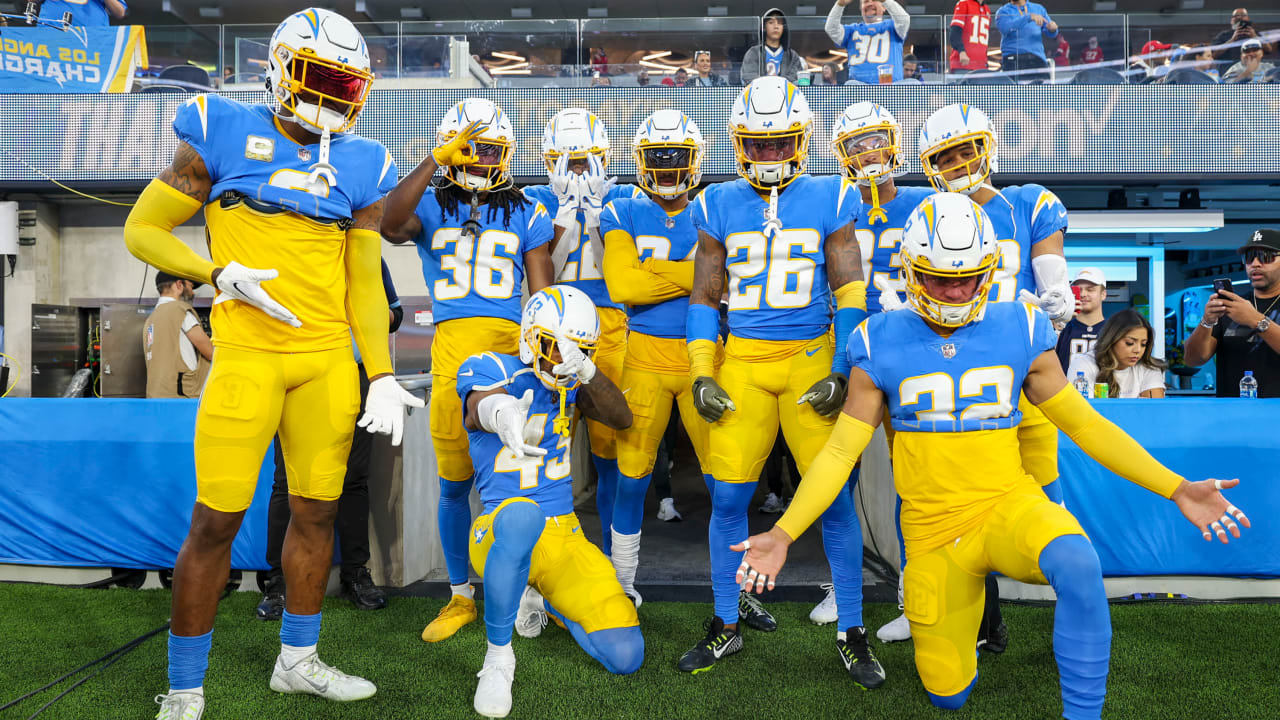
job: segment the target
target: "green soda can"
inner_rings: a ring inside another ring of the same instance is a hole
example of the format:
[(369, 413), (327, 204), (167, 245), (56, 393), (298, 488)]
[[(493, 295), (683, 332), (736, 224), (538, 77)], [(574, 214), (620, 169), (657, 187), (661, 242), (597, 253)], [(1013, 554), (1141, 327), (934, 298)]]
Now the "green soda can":
[(1094, 398), (1109, 398), (1109, 383), (1095, 383), (1094, 390)]

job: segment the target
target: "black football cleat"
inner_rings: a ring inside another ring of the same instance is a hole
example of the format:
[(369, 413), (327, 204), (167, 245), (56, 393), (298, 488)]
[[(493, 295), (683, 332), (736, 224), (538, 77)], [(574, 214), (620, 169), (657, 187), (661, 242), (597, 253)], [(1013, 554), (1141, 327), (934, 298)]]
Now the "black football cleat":
[(685, 653), (680, 659), (677, 666), (680, 671), (694, 674), (711, 669), (718, 660), (741, 650), (743, 646), (742, 636), (735, 630), (726, 628), (722, 619), (717, 616), (703, 624), (708, 634), (697, 645)]
[(849, 675), (854, 682), (865, 689), (876, 689), (883, 685), (886, 678), (885, 671), (876, 658), (870, 647), (866, 627), (856, 626), (844, 631), (845, 639), (837, 639), (836, 643), (837, 649)]
[(285, 592), (286, 588), (284, 576), (272, 574), (264, 583), (264, 593), (260, 602), (256, 608), (256, 615), (258, 619), (266, 621), (277, 621), (281, 620), (285, 605)]
[(341, 584), (341, 596), (351, 602), (358, 610), (376, 610), (385, 608), (387, 604), (387, 598), (385, 594), (372, 580), (370, 572), (366, 567), (359, 567), (349, 579), (344, 579)]
[(775, 619), (765, 608), (758, 598), (744, 590), (740, 590), (738, 602), (738, 609), (740, 618), (749, 627), (755, 630), (765, 632), (772, 632), (777, 630), (777, 623)]

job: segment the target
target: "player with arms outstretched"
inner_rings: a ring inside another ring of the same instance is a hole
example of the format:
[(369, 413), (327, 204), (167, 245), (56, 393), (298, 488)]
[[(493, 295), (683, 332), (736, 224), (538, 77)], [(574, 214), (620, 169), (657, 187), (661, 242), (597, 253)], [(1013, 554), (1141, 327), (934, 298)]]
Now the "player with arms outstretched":
[[(197, 493), (191, 527), (175, 564), (168, 658), (170, 692), (159, 697), (161, 720), (197, 720), (204, 710), (203, 686), (218, 599), (228, 579), (231, 545), (252, 499), (265, 452), (278, 431), (288, 476), (291, 516), (283, 547), (283, 570), (288, 588), (280, 633), (282, 644), (269, 684), (276, 692), (313, 694), (335, 700), (360, 700), (376, 693), (373, 683), (329, 667), (317, 658), (321, 606), (332, 560), (333, 525), (360, 402), (359, 381), (350, 344), (353, 335), (371, 379), (360, 427), (401, 438), (404, 406), (421, 407), (423, 402), (402, 390), (393, 378), (388, 345), (389, 312), (380, 274), (382, 197), (396, 179), (395, 163), (382, 144), (345, 132), (355, 123), (373, 81), (364, 39), (350, 22), (329, 10), (311, 9), (289, 16), (273, 33), (269, 47), (267, 86), (272, 105), (247, 105), (214, 94), (196, 96), (180, 107), (172, 125), (180, 141), (172, 164), (145, 189), (126, 222), (124, 238), (132, 254), (163, 271), (216, 286), (218, 290), (211, 317), (215, 355), (197, 413), (194, 445)], [(171, 233), (203, 206), (212, 262), (201, 258)]]
[[(441, 488), (437, 517), (451, 588), (451, 599), (422, 633), (423, 641), (441, 642), (478, 617), (467, 565), (467, 534), (471, 521), (469, 496), (473, 482), (473, 466), (462, 421), (462, 408), (454, 389), (458, 368), (467, 357), (488, 350), (508, 354), (517, 351), (523, 281), (533, 293), (551, 284), (553, 275), (548, 245), (553, 233), (547, 210), (514, 188), (509, 171), (515, 136), (506, 114), (488, 99), (469, 98), (458, 103), (445, 114), (437, 130), (437, 147), (387, 195), (382, 234), (394, 243), (415, 242), (431, 295), (436, 334), (431, 348), (433, 385), (430, 424)], [(442, 170), (441, 180), (431, 185), (437, 170)]]
[[(611, 299), (602, 269), (604, 249), (599, 226), (604, 206), (614, 199), (641, 196), (640, 188), (630, 185), (619, 185), (605, 174), (610, 158), (610, 143), (606, 127), (595, 114), (580, 108), (569, 108), (559, 112), (545, 125), (542, 144), (542, 155), (549, 174), (549, 184), (523, 188), (529, 197), (542, 203), (554, 219), (555, 233), (551, 247), (557, 282), (577, 288), (587, 294), (598, 308), (601, 322), (601, 339), (594, 359), (602, 371), (616, 384), (620, 382), (626, 353), (627, 317), (622, 305)], [(602, 525), (602, 546), (606, 554), (611, 554), (612, 516), (619, 473), (616, 435), (612, 429), (588, 417), (586, 422), (593, 462), (598, 476), (596, 502)]]
[(897, 432), (894, 449), (895, 483), (903, 501), (902, 523), (907, 542), (906, 603), (919, 675), (934, 705), (952, 710), (963, 706), (977, 679), (975, 641), (982, 612), (983, 577), (994, 570), (1024, 582), (1051, 585), (1057, 594), (1054, 639), (1066, 719), (1100, 719), (1108, 671), (1111, 630), (1099, 559), (1074, 516), (1048, 498), (1022, 466), (1016, 428), (1030, 399), (1086, 452), (1114, 472), (1173, 501), (1208, 541), (1215, 535), (1224, 542), (1250, 522), (1218, 490), (1237, 485), (1238, 480), (1187, 481), (1162, 466), (1126, 434), (1094, 411), (1067, 382), (1054, 351), (1055, 334), (1046, 314), (1026, 303), (988, 303), (999, 255), (992, 225), (981, 208), (964, 195), (938, 194), (925, 201), (909, 219), (901, 248), (911, 311), (870, 316), (849, 338), (848, 355), (853, 366), (848, 399), (828, 442), (805, 476), (789, 509), (771, 530), (732, 547), (747, 552), (737, 578), (759, 592), (772, 587), (791, 544), (843, 490), (844, 481), (887, 409)]
[(605, 243), (604, 274), (612, 300), (626, 305), (629, 318), (629, 334), (621, 385), (635, 417), (631, 427), (617, 434), (620, 481), (614, 505), (611, 557), (624, 590), (639, 602), (633, 583), (637, 569), (644, 502), (662, 435), (667, 427), (673, 402), (679, 405), (680, 414), (700, 463), (705, 468), (709, 426), (696, 415), (688, 380), (689, 372), (684, 330), (694, 273), (693, 255), (698, 241), (688, 194), (698, 186), (705, 145), (697, 125), (680, 110), (668, 109), (656, 111), (642, 122), (631, 144), (643, 197), (619, 198), (607, 204), (600, 220)]
[[(686, 329), (695, 408), (711, 425), (708, 468), (714, 479), (712, 516), (709, 531), (715, 613), (702, 640), (679, 660), (678, 668), (689, 673), (709, 669), (719, 659), (743, 648), (738, 626), (740, 598), (733, 576), (738, 556), (728, 552), (728, 543), (746, 534), (748, 504), (780, 425), (800, 471), (804, 472), (828, 435), (845, 393), (848, 363), (832, 353), (832, 294), (835, 298), (834, 334), (839, 344), (865, 315), (865, 285), (853, 217), (860, 203), (856, 188), (838, 176), (817, 179), (805, 173), (813, 118), (803, 95), (783, 77), (756, 78), (736, 99), (729, 122), (741, 179), (708, 187), (696, 200), (693, 217), (700, 235)], [(885, 674), (871, 651), (861, 617), (861, 529), (849, 491), (823, 516), (823, 536), (839, 610), (837, 650), (852, 679), (865, 688), (879, 687)], [(714, 368), (719, 324), (718, 305), (727, 285), (729, 334), (720, 370)]]
[(570, 459), (574, 410), (620, 431), (633, 420), (624, 395), (591, 361), (601, 329), (594, 305), (583, 291), (557, 284), (532, 295), (523, 312), (518, 356), (488, 352), (469, 358), (458, 371), (457, 393), (462, 401), (483, 511), (471, 528), (470, 560), (484, 579), (488, 648), (474, 698), (474, 710), (487, 717), (506, 717), (512, 706), (511, 690), (516, 662), (511, 643), (513, 628), (523, 637), (539, 636), (550, 614), (569, 630), (580, 646), (613, 674), (635, 673), (643, 661), (644, 646), (635, 607), (618, 583), (609, 560), (584, 536), (574, 511)]

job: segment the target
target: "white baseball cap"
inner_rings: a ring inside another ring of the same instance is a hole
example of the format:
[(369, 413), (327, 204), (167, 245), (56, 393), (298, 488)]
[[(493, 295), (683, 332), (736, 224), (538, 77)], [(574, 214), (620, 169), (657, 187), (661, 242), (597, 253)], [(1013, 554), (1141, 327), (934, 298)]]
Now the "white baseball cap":
[(1096, 267), (1086, 267), (1079, 272), (1072, 284), (1084, 282), (1104, 287), (1105, 289), (1106, 283), (1105, 276), (1102, 270)]

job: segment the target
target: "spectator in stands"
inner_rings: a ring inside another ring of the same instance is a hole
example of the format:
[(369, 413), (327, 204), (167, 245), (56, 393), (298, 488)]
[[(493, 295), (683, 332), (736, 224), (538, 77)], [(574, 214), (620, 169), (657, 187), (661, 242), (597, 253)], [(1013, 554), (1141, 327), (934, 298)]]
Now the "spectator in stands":
[(122, 0), (81, 0), (77, 2), (72, 0), (44, 0), (40, 8), (40, 18), (46, 20), (61, 21), (65, 13), (71, 13), (71, 25), (90, 27), (108, 26), (113, 18), (120, 21), (127, 13), (127, 4)]
[(862, 22), (842, 25), (841, 20), (844, 9), (853, 0), (837, 0), (829, 12), (824, 29), (833, 42), (848, 53), (847, 63), (850, 79), (866, 84), (877, 84), (881, 82), (879, 68), (884, 65), (891, 65), (894, 83), (903, 79), (903, 44), (910, 26), (910, 16), (896, 0), (861, 0)]
[(156, 399), (199, 398), (213, 356), (213, 346), (191, 304), (195, 289), (201, 284), (157, 270), (155, 281), (159, 297), (154, 309), (145, 322), (143, 333), (143, 348), (147, 372), (146, 397)]
[(1264, 76), (1274, 68), (1274, 64), (1262, 61), (1263, 53), (1263, 45), (1260, 40), (1252, 39), (1244, 42), (1241, 48), (1241, 60), (1230, 67), (1222, 79), (1222, 83), (1242, 83), (1262, 81)]
[[(368, 486), (373, 438), (371, 433), (356, 431), (352, 438), (341, 495), (338, 500), (334, 528), (341, 560), (340, 571), (341, 596), (351, 601), (358, 610), (373, 610), (386, 608), (386, 595), (373, 581), (367, 566), (370, 559), (368, 519), (370, 510)], [(275, 471), (268, 509), (266, 559), (269, 569), (259, 573), (259, 582), (264, 594), (254, 613), (260, 620), (281, 620), (285, 602), (285, 585), (281, 562), (285, 537), (291, 518), (289, 485), (278, 435), (273, 443)], [(382, 263), (382, 282), (389, 309), (389, 333), (395, 333), (402, 323), (403, 311), (385, 259)], [(369, 390), (369, 381), (358, 347), (352, 342), (360, 384), (360, 413), (364, 412)]]
[(1096, 64), (1104, 61), (1104, 54), (1100, 46), (1097, 36), (1089, 36), (1087, 44), (1081, 55), (1082, 62), (1086, 64)]
[(685, 87), (689, 84), (688, 73), (684, 68), (680, 68), (672, 75), (667, 75), (662, 79), (661, 84), (670, 87)]
[(609, 62), (604, 48), (590, 48), (590, 63), (592, 72), (597, 73), (602, 76), (609, 76)]
[(903, 57), (903, 77), (904, 81), (914, 81), (918, 82), (922, 81), (922, 74), (915, 54), (908, 54)]
[(794, 83), (798, 81), (798, 74), (806, 66), (802, 57), (789, 47), (789, 31), (787, 27), (785, 14), (776, 7), (765, 12), (761, 18), (763, 43), (749, 48), (744, 56), (741, 68), (741, 81), (746, 84), (758, 77), (766, 75), (779, 75)]
[(834, 63), (827, 62), (823, 64), (821, 75), (816, 85), (840, 85), (837, 67)]
[(1257, 229), (1239, 250), (1251, 287), (1242, 295), (1229, 291), (1215, 293), (1206, 304), (1202, 321), (1185, 343), (1184, 364), (1198, 368), (1216, 355), (1216, 384), (1218, 397), (1235, 397), (1238, 393), (1238, 384), (1246, 370), (1252, 371), (1258, 385), (1258, 398), (1280, 397), (1280, 229)]
[(1101, 269), (1094, 267), (1087, 267), (1080, 271), (1072, 284), (1077, 289), (1078, 297), (1075, 315), (1060, 332), (1056, 349), (1064, 372), (1069, 368), (1072, 357), (1076, 354), (1093, 350), (1104, 320), (1102, 304), (1106, 294), (1106, 284), (1105, 277)]
[[(1233, 10), (1230, 27), (1217, 34), (1213, 39), (1213, 44), (1216, 48), (1213, 52), (1214, 56), (1224, 65), (1228, 65), (1241, 62), (1244, 42), (1251, 39), (1261, 40), (1245, 8), (1238, 8)], [(1274, 51), (1273, 43), (1263, 42), (1264, 55)]]
[(235, 74), (233, 66), (225, 66), (222, 78), (222, 84), (225, 85), (235, 83)]
[(694, 53), (694, 65), (698, 75), (690, 84), (695, 86), (704, 87), (722, 86), (726, 85), (726, 81), (712, 70), (710, 51), (701, 50)]
[(1167, 64), (1171, 53), (1165, 52), (1173, 49), (1173, 45), (1155, 40), (1150, 40), (1143, 45), (1138, 56), (1131, 58), (1131, 68), (1143, 70), (1148, 77), (1157, 77), (1167, 73)]
[(1105, 322), (1094, 349), (1073, 355), (1067, 371), (1068, 380), (1074, 380), (1081, 372), (1091, 387), (1104, 382), (1108, 387), (1107, 398), (1165, 398), (1164, 362), (1151, 356), (1153, 329), (1145, 317), (1135, 309), (1130, 308), (1118, 312)]
[(1070, 50), (1070, 46), (1064, 34), (1059, 34), (1057, 44), (1053, 54), (1053, 59), (1055, 67), (1068, 67), (1071, 63), (1069, 56)]
[(647, 69), (641, 68), (637, 73), (636, 77), (637, 85), (642, 87), (650, 85), (650, 77)]
[(985, 0), (958, 0), (948, 30), (948, 44), (951, 50), (948, 59), (948, 67), (951, 72), (984, 70), (988, 68), (988, 50), (990, 21), (990, 11)]
[[(1051, 18), (1043, 5), (1027, 0), (1013, 0), (996, 11), (996, 24), (1002, 35), (1001, 43), (1002, 65), (1005, 72), (1042, 68), (1047, 65), (1043, 38), (1054, 39), (1058, 36), (1058, 25)], [(1017, 79), (1021, 81), (1046, 78), (1046, 73), (1018, 73)]]
[(1205, 73), (1211, 77), (1216, 81), (1220, 81), (1220, 75), (1217, 61), (1215, 60), (1211, 46), (1206, 45), (1198, 47), (1195, 59), (1191, 62), (1190, 67)]

